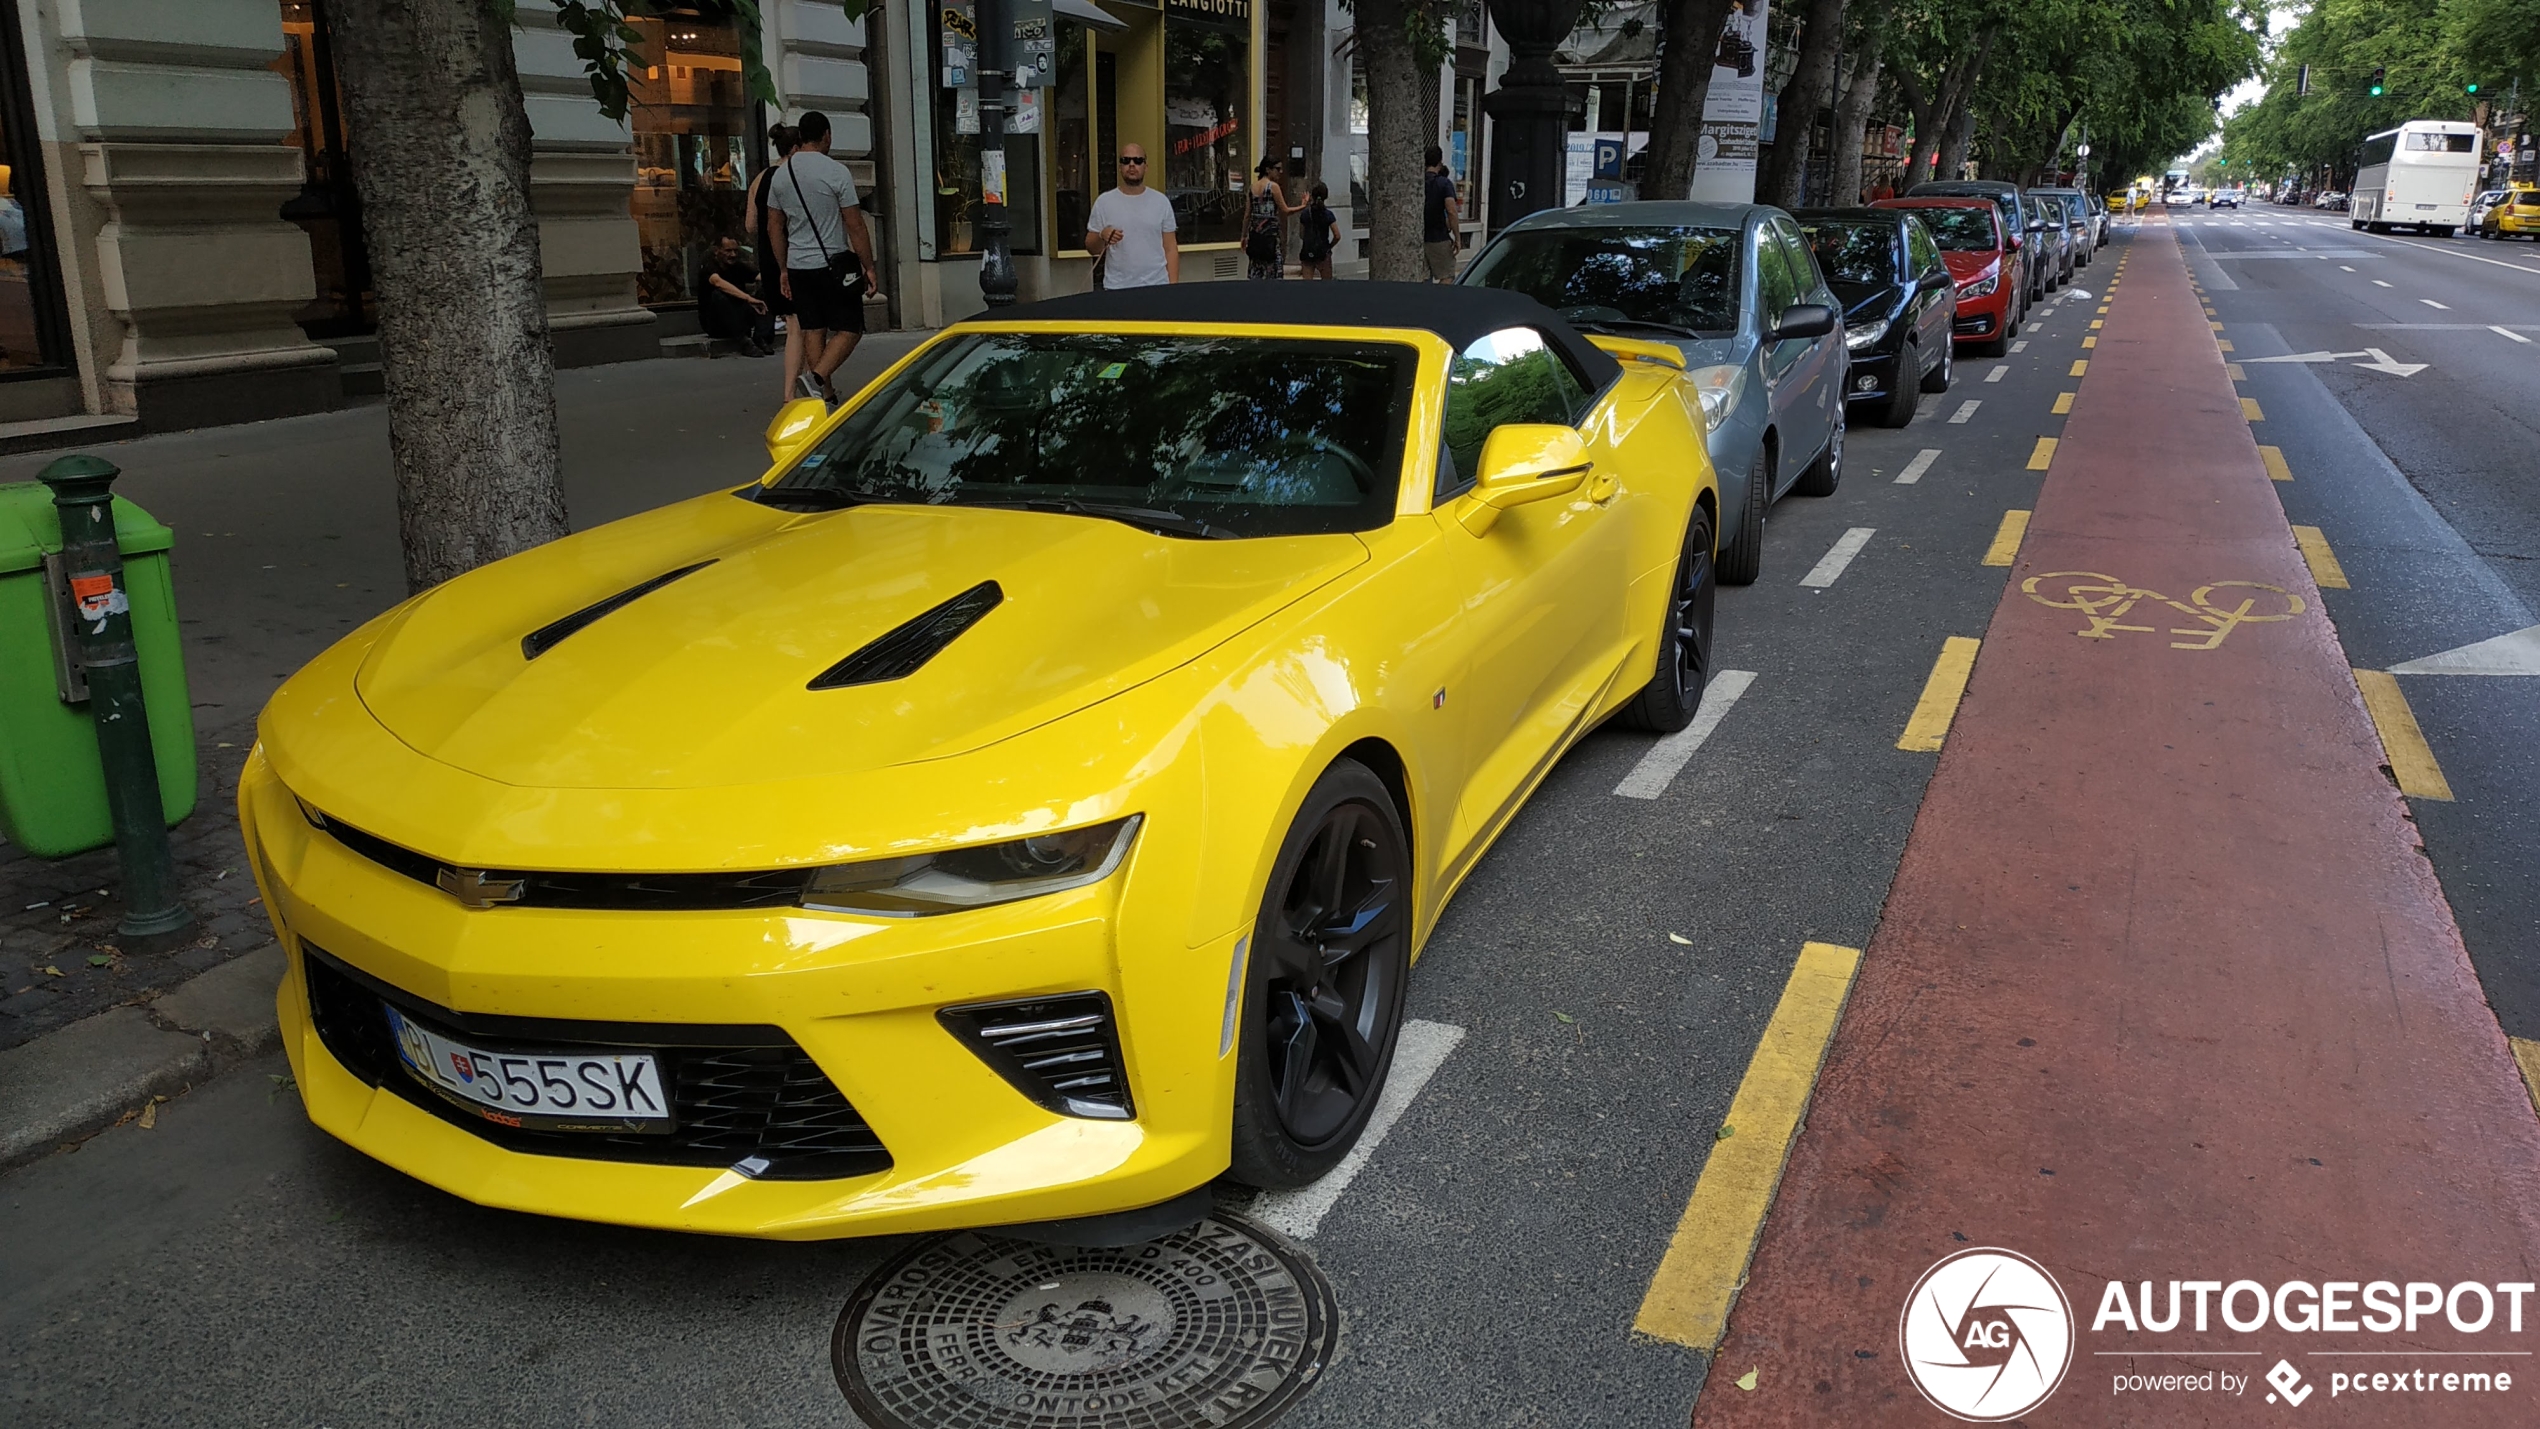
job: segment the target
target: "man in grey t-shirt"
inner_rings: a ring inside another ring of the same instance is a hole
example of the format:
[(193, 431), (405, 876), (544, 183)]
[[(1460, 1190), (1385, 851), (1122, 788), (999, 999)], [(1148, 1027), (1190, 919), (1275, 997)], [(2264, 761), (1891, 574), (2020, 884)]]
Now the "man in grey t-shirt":
[[(801, 378), (802, 396), (821, 396), (834, 405), (839, 399), (830, 379), (856, 347), (864, 328), (863, 304), (867, 295), (879, 296), (878, 274), (868, 229), (850, 170), (829, 156), (832, 127), (826, 115), (813, 110), (798, 121), (799, 148), (767, 177), (770, 249), (783, 254), (779, 289), (795, 308), (791, 320), (803, 329), (805, 370)], [(857, 261), (850, 275), (842, 275), (831, 266), (832, 258), (849, 254)]]
[(1141, 145), (1124, 145), (1119, 158), (1120, 178), (1118, 187), (1097, 197), (1089, 214), (1086, 249), (1103, 263), (1103, 284), (1108, 290), (1177, 283), (1179, 262), (1176, 219), (1169, 198), (1146, 185), (1147, 158)]

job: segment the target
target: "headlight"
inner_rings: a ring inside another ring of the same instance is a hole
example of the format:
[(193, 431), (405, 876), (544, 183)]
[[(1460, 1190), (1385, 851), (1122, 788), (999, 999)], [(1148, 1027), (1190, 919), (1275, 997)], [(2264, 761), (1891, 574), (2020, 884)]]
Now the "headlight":
[(1885, 336), (1890, 326), (1889, 320), (1880, 320), (1867, 326), (1846, 328), (1846, 350), (1857, 351), (1875, 344)]
[(1747, 369), (1742, 365), (1725, 364), (1696, 369), (1686, 378), (1696, 386), (1707, 428), (1716, 429), (1734, 407), (1742, 391)]
[(1999, 285), (1999, 271), (1998, 266), (1975, 281), (1960, 286), (1957, 290), (1959, 297), (1979, 297), (1989, 295), (1996, 291)]
[(829, 866), (813, 872), (800, 899), (806, 908), (884, 916), (923, 916), (992, 906), (1090, 885), (1110, 876), (1128, 852), (1142, 823), (1140, 814), (1102, 825), (922, 855)]

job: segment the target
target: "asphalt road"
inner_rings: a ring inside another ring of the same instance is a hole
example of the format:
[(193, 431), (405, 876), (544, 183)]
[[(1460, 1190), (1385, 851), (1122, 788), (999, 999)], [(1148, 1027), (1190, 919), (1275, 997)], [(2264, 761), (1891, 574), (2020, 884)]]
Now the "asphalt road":
[[(1305, 1244), (1336, 1286), (1344, 1323), (1339, 1359), (1289, 1421), (1308, 1426), (1681, 1424), (1707, 1369), (1697, 1353), (1632, 1335), (1631, 1320), (1802, 942), (1867, 943), (1934, 761), (1894, 745), (1945, 636), (1984, 634), (2003, 575), (1979, 563), (2006, 509), (2029, 507), (2041, 478), (2025, 466), (2081, 351), (2090, 304), (2043, 308), (2017, 355), (1960, 364), (1958, 386), (1901, 433), (1855, 428), (1844, 486), (1830, 499), (1787, 498), (1772, 513), (1762, 582), (1721, 595), (1719, 664), (1754, 681), (1660, 798), (1614, 793), (1651, 744), (1645, 736), (1600, 732), (1564, 762), (1466, 886), (1416, 971), (1410, 1014), (1466, 1034)], [(39, 1424), (850, 1424), (826, 1356), (831, 1323), (859, 1280), (901, 1242), (763, 1245), (614, 1230), (479, 1210), (368, 1162), (307, 1127), (275, 1057), (163, 1107), (154, 1130), (127, 1125), (0, 1181), (0, 1419)], [(135, 472), (134, 494), (180, 526), (179, 580), (229, 593), (188, 599), (198, 695), (234, 723), (298, 660), (396, 594), (393, 536), (375, 411), (158, 440), (115, 454)], [(578, 517), (591, 519), (752, 476), (764, 365), (685, 363), (566, 376), (569, 479)], [(1831, 585), (1800, 582), (1855, 527), (1871, 532)], [(1893, 480), (1926, 448), (1940, 453), (1910, 486)], [(2113, 255), (2079, 277), (2094, 292)]]
[[(2278, 489), (2292, 522), (2320, 527), (2352, 585), (2323, 594), (2352, 663), (2384, 670), (2540, 623), (2540, 373), (2540, 244), (2357, 233), (2343, 217), (2261, 205), (2239, 214), (2185, 216), (2179, 233), (2247, 377), (2239, 389), (2262, 406), (2257, 441), (2280, 446), (2294, 480)], [(2518, 678), (2403, 673), (2400, 684), (2457, 798), (2411, 804), (2491, 1004), (2508, 1036), (2540, 1039), (2540, 819), (2540, 668)], [(2372, 348), (2418, 370), (2402, 376), (2373, 362)], [(2358, 354), (2313, 361), (2267, 361), (2291, 354)]]

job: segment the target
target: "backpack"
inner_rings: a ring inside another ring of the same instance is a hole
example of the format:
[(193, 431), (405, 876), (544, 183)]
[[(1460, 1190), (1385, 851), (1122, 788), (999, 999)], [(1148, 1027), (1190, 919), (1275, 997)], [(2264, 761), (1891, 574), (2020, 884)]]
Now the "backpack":
[(1317, 263), (1331, 254), (1329, 239), (1334, 220), (1329, 209), (1319, 202), (1308, 206), (1301, 225), (1300, 260)]

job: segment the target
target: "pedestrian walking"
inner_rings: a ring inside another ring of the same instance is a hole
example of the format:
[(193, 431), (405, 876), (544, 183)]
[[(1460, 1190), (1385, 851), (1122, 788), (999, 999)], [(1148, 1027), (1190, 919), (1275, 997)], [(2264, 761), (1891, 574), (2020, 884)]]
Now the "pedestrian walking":
[(1251, 192), (1245, 241), (1249, 280), (1277, 280), (1284, 276), (1284, 223), (1287, 216), (1299, 211), (1303, 205), (1290, 205), (1283, 189), (1284, 172), (1281, 160), (1265, 156), (1257, 166)]
[(767, 190), (772, 244), (780, 244), (785, 264), (779, 291), (792, 302), (803, 334), (804, 368), (797, 380), (799, 394), (839, 402), (831, 377), (853, 352), (863, 333), (865, 299), (881, 295), (869, 232), (850, 171), (828, 154), (833, 135), (827, 115), (809, 110), (797, 121), (798, 147), (771, 176)]
[(1424, 244), (1430, 281), (1442, 283), (1453, 282), (1460, 249), (1457, 232), (1463, 210), (1454, 179), (1446, 171), (1441, 148), (1433, 145), (1426, 150), (1427, 173), (1424, 198)]
[(1326, 183), (1318, 181), (1311, 186), (1310, 197), (1300, 220), (1300, 278), (1332, 280), (1332, 256), (1339, 243), (1337, 219), (1328, 206), (1329, 189)]
[(1098, 285), (1109, 290), (1177, 283), (1179, 259), (1176, 219), (1169, 198), (1146, 185), (1147, 159), (1142, 145), (1125, 145), (1119, 154), (1119, 185), (1096, 198), (1089, 214), (1085, 248), (1095, 257)]
[[(770, 238), (768, 186), (778, 167), (765, 167), (753, 180), (744, 202), (750, 217), (750, 238), (759, 266), (758, 296), (766, 305), (772, 322), (781, 322), (785, 329), (779, 401), (790, 400), (796, 393), (796, 385), (803, 366), (802, 332), (791, 302), (781, 291), (785, 256)], [(779, 166), (798, 148), (798, 136), (794, 126), (780, 122), (770, 125), (766, 138)]]
[(718, 241), (701, 266), (696, 287), (700, 328), (710, 338), (736, 343), (753, 358), (771, 355), (769, 305), (755, 290), (759, 282), (759, 271), (745, 258), (737, 238), (728, 235)]

